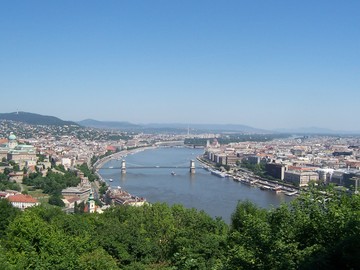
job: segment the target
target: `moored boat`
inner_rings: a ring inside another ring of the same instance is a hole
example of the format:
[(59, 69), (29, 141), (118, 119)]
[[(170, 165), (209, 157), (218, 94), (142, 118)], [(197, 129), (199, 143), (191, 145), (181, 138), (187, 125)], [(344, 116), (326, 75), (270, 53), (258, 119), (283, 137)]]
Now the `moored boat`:
[(226, 177), (226, 173), (218, 171), (219, 170), (212, 170), (211, 173), (212, 174), (222, 178), (225, 178)]
[(282, 192), (281, 186), (276, 186), (270, 189), (276, 193), (278, 193)]
[(292, 192), (288, 192), (284, 194), (288, 196), (293, 196), (298, 194), (298, 191), (294, 191)]

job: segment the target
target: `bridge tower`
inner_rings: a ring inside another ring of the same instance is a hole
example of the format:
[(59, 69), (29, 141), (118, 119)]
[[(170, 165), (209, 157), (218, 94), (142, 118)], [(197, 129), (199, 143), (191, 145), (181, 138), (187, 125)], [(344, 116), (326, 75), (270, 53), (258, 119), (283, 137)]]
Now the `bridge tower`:
[(195, 162), (196, 161), (192, 160), (190, 162), (190, 172), (191, 174), (195, 174)]
[(122, 160), (121, 165), (121, 172), (122, 174), (126, 174), (126, 164), (125, 160)]

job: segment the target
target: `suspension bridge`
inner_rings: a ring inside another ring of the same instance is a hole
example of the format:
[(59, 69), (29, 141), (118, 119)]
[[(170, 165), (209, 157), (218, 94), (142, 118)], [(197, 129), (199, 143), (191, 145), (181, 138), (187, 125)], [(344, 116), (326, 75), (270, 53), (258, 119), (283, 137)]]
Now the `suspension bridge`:
[(190, 160), (190, 164), (186, 166), (186, 163), (175, 165), (147, 165), (135, 164), (131, 163), (127, 164), (125, 160), (120, 161), (122, 162), (120, 167), (109, 166), (111, 167), (103, 167), (100, 169), (105, 170), (117, 170), (115, 169), (121, 170), (122, 173), (126, 173), (127, 168), (128, 169), (159, 169), (164, 168), (168, 169), (183, 168), (188, 168), (190, 172), (191, 173), (195, 173), (195, 162), (194, 160)]

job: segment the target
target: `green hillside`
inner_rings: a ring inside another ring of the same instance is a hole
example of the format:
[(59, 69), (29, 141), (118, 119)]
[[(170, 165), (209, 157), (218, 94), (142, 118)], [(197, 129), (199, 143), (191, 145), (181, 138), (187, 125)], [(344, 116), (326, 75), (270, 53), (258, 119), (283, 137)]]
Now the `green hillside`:
[(9, 120), (21, 122), (33, 125), (53, 125), (58, 126), (73, 125), (80, 126), (76, 123), (71, 121), (64, 121), (56, 117), (52, 116), (47, 116), (33, 113), (25, 112), (15, 112), (11, 113), (0, 113), (0, 120)]

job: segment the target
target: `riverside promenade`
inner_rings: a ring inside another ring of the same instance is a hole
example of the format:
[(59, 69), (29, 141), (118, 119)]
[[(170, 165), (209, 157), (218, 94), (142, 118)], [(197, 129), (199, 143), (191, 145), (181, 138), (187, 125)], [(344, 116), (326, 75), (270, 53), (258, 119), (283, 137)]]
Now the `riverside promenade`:
[[(276, 193), (283, 193), (288, 196), (298, 195), (300, 191), (299, 188), (287, 183), (281, 182), (259, 177), (252, 172), (246, 169), (242, 168), (238, 168), (236, 172), (231, 173), (226, 171), (226, 176), (233, 179), (233, 180), (249, 186), (255, 186), (261, 189), (261, 190), (265, 190), (272, 191)], [(206, 169), (217, 170), (217, 169), (214, 163), (210, 161), (205, 159), (201, 156), (198, 156), (197, 159), (203, 166)]]
[(114, 159), (121, 159), (128, 155), (129, 154), (133, 154), (150, 149), (158, 148), (155, 146), (144, 146), (146, 147), (141, 147), (129, 150), (123, 150), (110, 155), (98, 160), (94, 163), (93, 167), (96, 171), (98, 170), (107, 162)]

